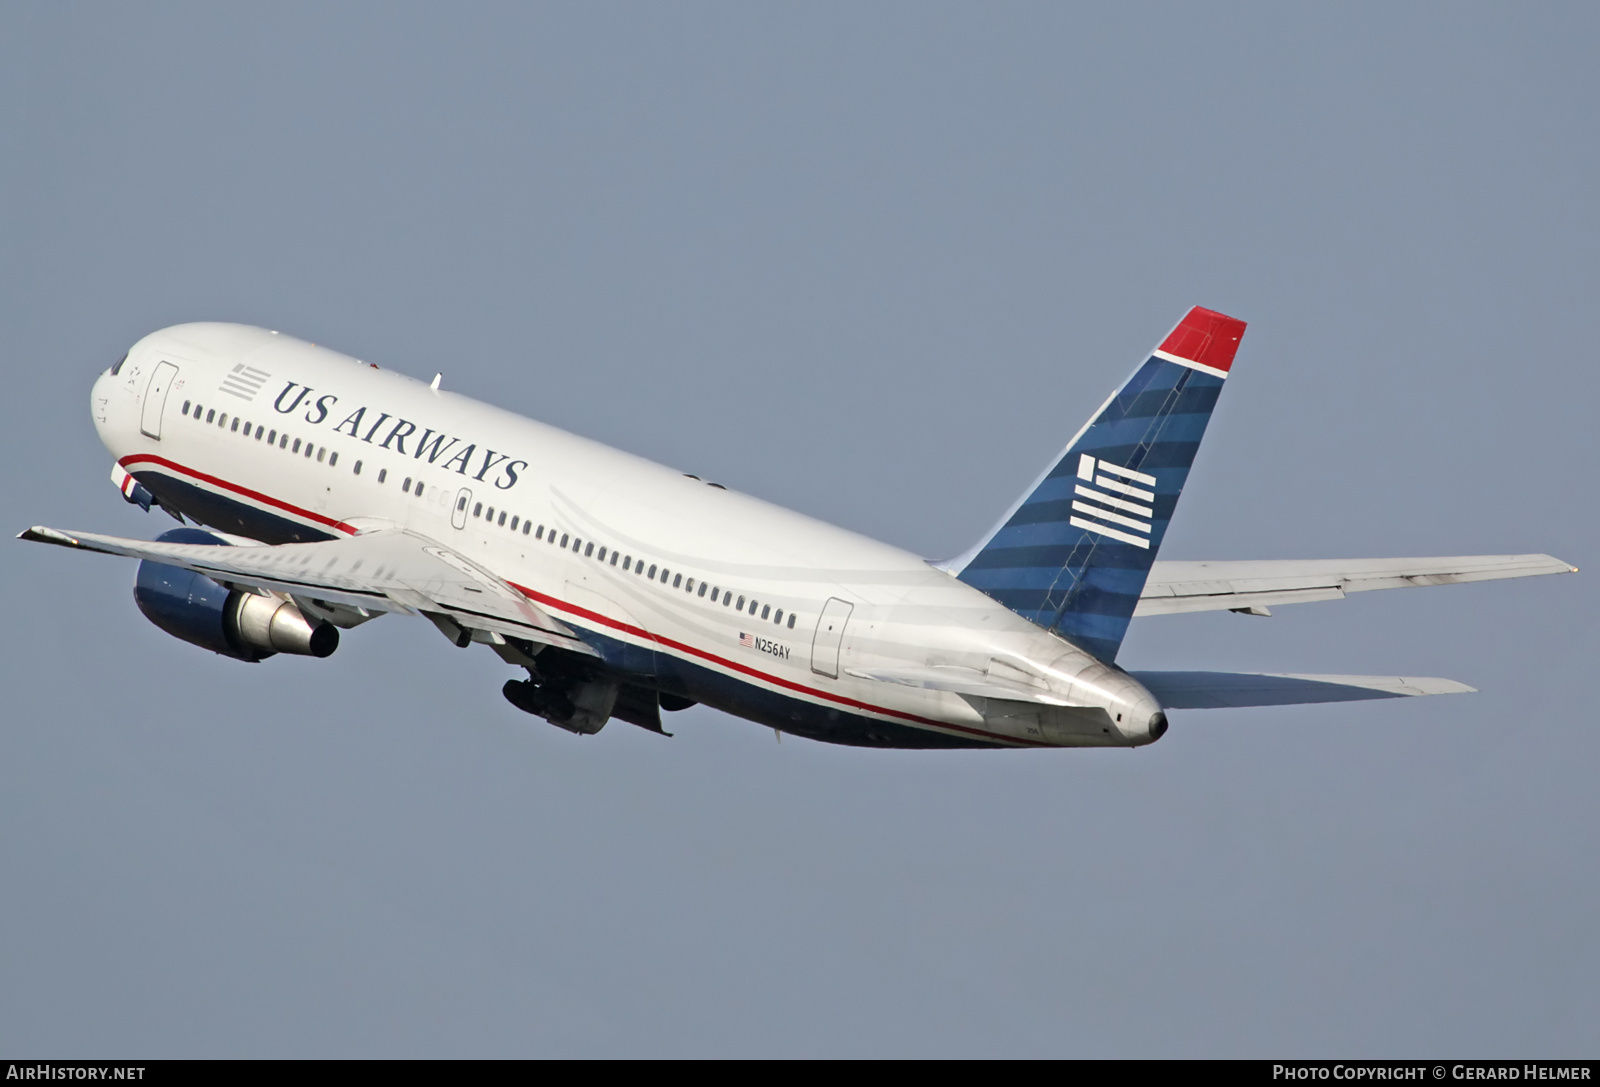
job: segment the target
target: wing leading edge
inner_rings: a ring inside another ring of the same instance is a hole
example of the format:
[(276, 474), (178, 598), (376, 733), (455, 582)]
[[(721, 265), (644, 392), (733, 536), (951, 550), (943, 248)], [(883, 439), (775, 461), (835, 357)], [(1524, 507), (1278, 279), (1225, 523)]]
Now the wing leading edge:
[(1577, 568), (1546, 554), (1339, 560), (1159, 561), (1155, 562), (1134, 612), (1135, 617), (1215, 610), (1235, 610), (1266, 614), (1269, 606), (1344, 598), (1349, 593), (1382, 589), (1450, 584), (1576, 572)]
[(464, 631), (477, 631), (557, 646), (587, 655), (596, 654), (572, 629), (551, 616), (510, 584), (456, 552), (424, 536), (398, 529), (382, 529), (338, 540), (298, 544), (239, 546), (153, 542), (86, 533), (69, 533), (37, 525), (18, 535), (20, 539), (156, 562), (195, 571), (224, 584), (256, 588), (372, 612), (423, 614), (439, 625), (441, 617)]

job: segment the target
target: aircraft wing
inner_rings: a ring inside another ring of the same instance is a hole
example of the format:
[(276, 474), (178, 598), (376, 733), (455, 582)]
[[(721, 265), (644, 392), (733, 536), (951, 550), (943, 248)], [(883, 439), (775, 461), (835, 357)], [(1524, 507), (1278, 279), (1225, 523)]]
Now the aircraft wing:
[(86, 533), (69, 533), (37, 525), (18, 535), (20, 539), (151, 561), (192, 570), (229, 585), (252, 587), (362, 610), (366, 613), (389, 612), (443, 616), (464, 630), (479, 630), (596, 655), (570, 628), (551, 616), (504, 580), (435, 540), (400, 529), (381, 529), (338, 540), (298, 544), (239, 546), (153, 542)]
[(1404, 677), (1206, 672), (1135, 672), (1130, 673), (1167, 709), (1247, 707), (1320, 703), (1472, 692), (1476, 689), (1452, 680), (1429, 677)]
[(1350, 593), (1380, 589), (1447, 584), (1575, 572), (1577, 568), (1546, 554), (1519, 555), (1335, 560), (1159, 561), (1154, 563), (1134, 613), (1134, 617), (1214, 610), (1235, 610), (1266, 615), (1270, 606), (1341, 598)]

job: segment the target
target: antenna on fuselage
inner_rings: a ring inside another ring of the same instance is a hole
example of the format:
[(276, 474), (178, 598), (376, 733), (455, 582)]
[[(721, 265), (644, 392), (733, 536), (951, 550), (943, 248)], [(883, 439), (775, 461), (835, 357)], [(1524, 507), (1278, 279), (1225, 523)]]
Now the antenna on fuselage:
[(435, 376), (430, 384), (430, 388), (435, 391), (439, 390), (442, 377), (442, 373), (436, 373)]

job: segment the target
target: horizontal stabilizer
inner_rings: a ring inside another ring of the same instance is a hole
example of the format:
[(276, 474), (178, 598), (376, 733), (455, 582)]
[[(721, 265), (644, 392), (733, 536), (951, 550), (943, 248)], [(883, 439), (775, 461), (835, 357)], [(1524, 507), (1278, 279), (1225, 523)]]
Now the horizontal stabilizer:
[(1384, 589), (1460, 583), (1576, 572), (1576, 568), (1547, 554), (1416, 558), (1316, 560), (1155, 561), (1134, 612), (1135, 617), (1212, 610), (1235, 610), (1342, 598), (1350, 593)]
[(1472, 692), (1476, 689), (1452, 680), (1428, 677), (1408, 677), (1167, 671), (1130, 673), (1167, 709), (1227, 708), (1324, 703)]

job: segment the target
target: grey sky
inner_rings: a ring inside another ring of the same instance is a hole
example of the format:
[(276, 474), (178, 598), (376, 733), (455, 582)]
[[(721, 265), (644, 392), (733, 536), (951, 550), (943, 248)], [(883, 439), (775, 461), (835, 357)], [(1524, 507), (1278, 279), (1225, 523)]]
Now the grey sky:
[[(0, 8), (0, 300), (6, 507), (14, 521), (153, 536), (171, 523), (120, 502), (86, 410), (91, 378), (143, 333), (186, 319), (240, 320), (282, 329), (703, 475), (938, 558), (967, 547), (1191, 303), (1252, 322), (1162, 557), (1331, 557), (1543, 551), (1596, 567), (1597, 45), (1594, 5), (474, 5), (9, 5)], [(458, 652), (424, 624), (390, 619), (351, 633), (331, 661), (227, 662), (162, 635), (134, 610), (131, 563), (14, 543), (5, 546), (0, 796), (0, 1051), (33, 1055), (1594, 1055), (1600, 1035), (1595, 711), (1596, 575), (1386, 594), (1281, 609), (1270, 621), (1209, 614), (1135, 622), (1121, 660), (1131, 666), (1444, 675), (1483, 689), (1473, 696), (1347, 706), (1175, 713), (1168, 737), (1140, 752), (878, 753), (804, 743), (700, 708), (674, 716), (670, 741), (618, 724), (582, 740), (515, 712), (497, 692), (509, 671), (487, 651)]]

